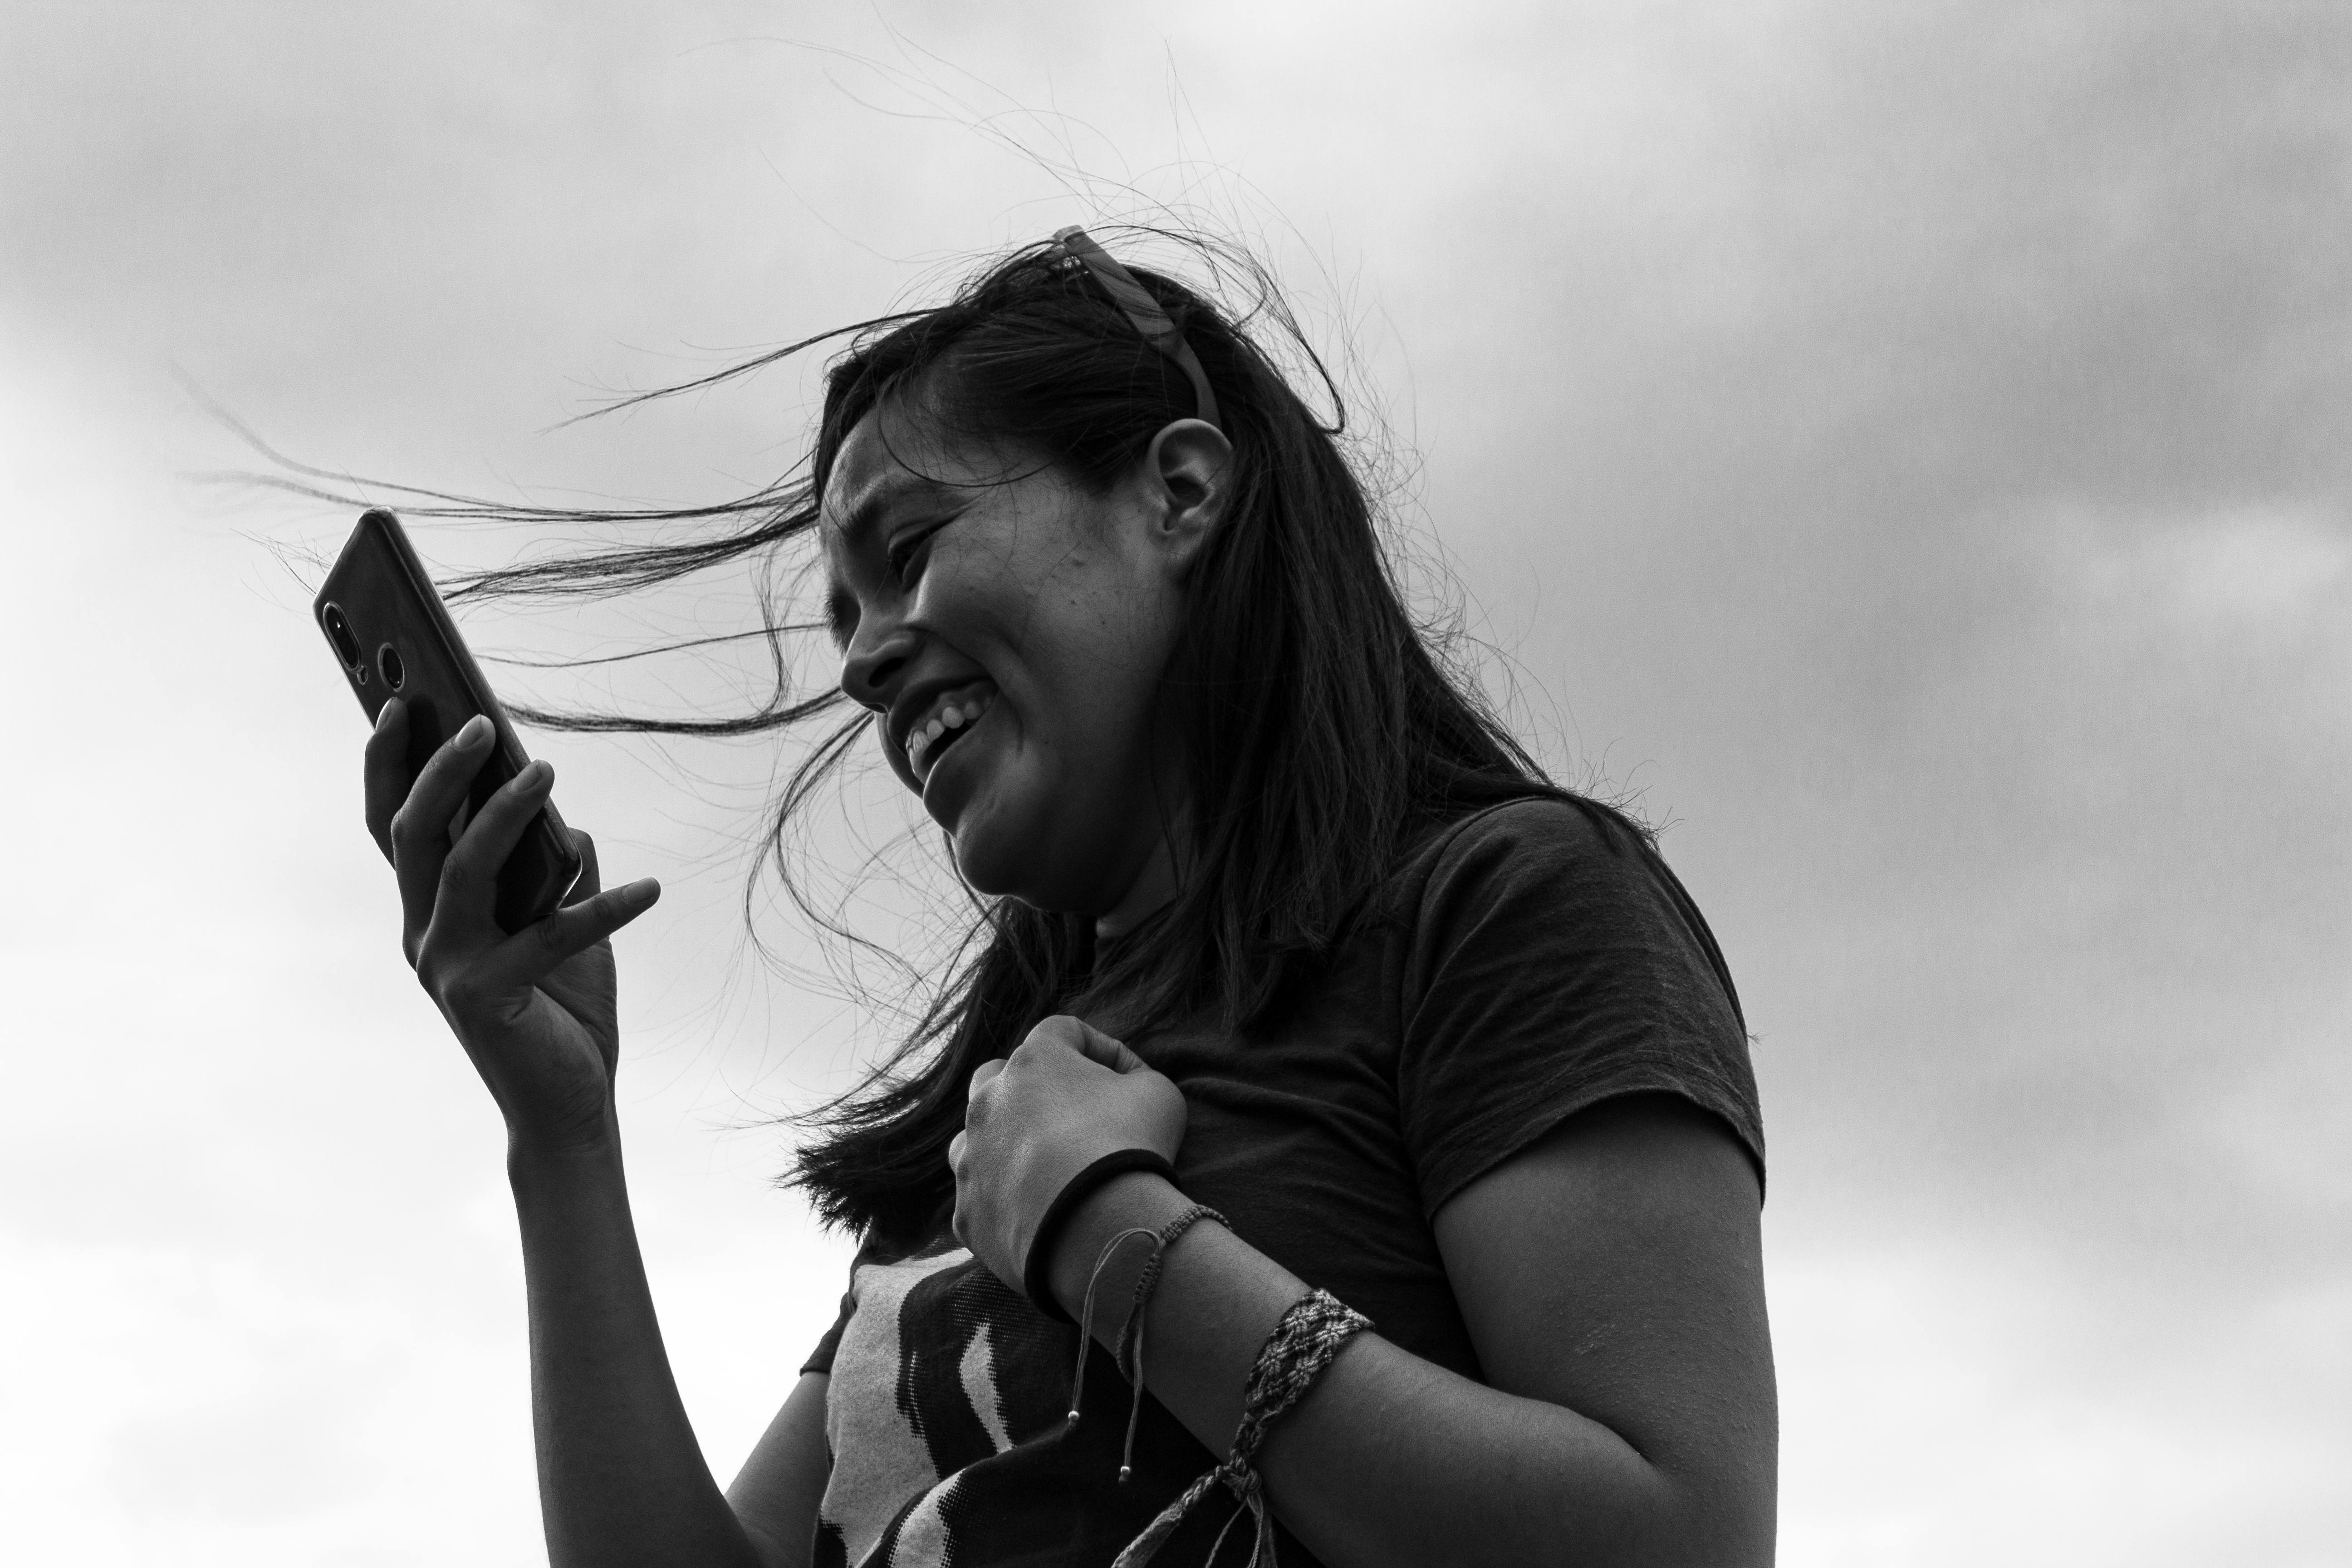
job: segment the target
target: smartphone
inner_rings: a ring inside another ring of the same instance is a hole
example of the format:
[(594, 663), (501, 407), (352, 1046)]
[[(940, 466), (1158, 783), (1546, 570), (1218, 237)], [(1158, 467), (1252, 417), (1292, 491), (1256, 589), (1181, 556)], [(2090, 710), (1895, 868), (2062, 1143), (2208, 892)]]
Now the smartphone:
[[(477, 714), (488, 715), (496, 730), (492, 751), (474, 781), (459, 820), (466, 821), (530, 762), (506, 714), (483, 676), (393, 511), (378, 509), (364, 512), (314, 600), (314, 616), (372, 724), (390, 698), (401, 697), (408, 712), (408, 767), (412, 779), (442, 743)], [(583, 863), (570, 834), (551, 802), (534, 819), (499, 872), (494, 910), (497, 922), (510, 934), (553, 912), (578, 878)]]

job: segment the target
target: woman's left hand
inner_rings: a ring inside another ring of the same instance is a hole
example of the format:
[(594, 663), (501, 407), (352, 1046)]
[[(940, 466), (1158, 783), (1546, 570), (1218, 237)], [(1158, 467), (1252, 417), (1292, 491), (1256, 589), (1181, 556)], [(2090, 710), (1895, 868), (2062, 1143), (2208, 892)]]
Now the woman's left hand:
[(1055, 1016), (1040, 1022), (1007, 1059), (982, 1063), (971, 1075), (964, 1131), (951, 1142), (949, 1157), (957, 1182), (954, 1232), (999, 1278), (1019, 1291), (1031, 1242), (1047, 1208), (1070, 1178), (1104, 1155), (1132, 1148), (1148, 1149), (1172, 1162), (1183, 1136), (1188, 1110), (1180, 1089), (1122, 1044), (1069, 1016)]

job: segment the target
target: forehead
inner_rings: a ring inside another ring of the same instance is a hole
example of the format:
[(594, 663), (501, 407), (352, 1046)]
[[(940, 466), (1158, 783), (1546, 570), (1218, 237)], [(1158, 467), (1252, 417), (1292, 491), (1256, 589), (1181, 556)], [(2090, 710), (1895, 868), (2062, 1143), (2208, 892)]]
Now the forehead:
[(894, 421), (900, 428), (883, 432), (879, 416), (871, 414), (852, 428), (836, 452), (821, 504), (821, 524), (826, 551), (834, 553), (864, 531), (877, 511), (912, 489), (925, 486), (925, 480), (907, 462), (908, 444), (916, 433), (906, 428), (906, 421)]
[(866, 542), (877, 521), (901, 503), (919, 503), (967, 493), (989, 482), (971, 455), (939, 438), (925, 421), (909, 416), (893, 405), (865, 416), (844, 438), (835, 455), (821, 504), (821, 528), (825, 552), (835, 558)]

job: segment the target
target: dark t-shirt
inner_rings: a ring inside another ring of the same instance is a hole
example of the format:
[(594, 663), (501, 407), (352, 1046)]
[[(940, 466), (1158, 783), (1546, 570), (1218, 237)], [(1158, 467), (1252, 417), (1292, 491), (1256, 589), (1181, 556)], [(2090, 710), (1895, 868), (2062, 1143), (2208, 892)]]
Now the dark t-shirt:
[[(1570, 803), (1530, 799), (1485, 810), (1433, 837), (1398, 874), (1374, 919), (1248, 1029), (1167, 1028), (1127, 1042), (1184, 1092), (1190, 1117), (1176, 1164), (1184, 1193), (1223, 1213), (1239, 1237), (1370, 1317), (1383, 1338), (1474, 1380), (1482, 1373), (1444, 1268), (1430, 1219), (1449, 1198), (1580, 1110), (1623, 1093), (1670, 1091), (1716, 1114), (1763, 1172), (1761, 1121), (1735, 991), (1703, 919), (1663, 861), (1620, 825)], [(806, 1366), (830, 1374), (826, 1424), (834, 1467), (816, 1527), (818, 1565), (1104, 1563), (1215, 1458), (1147, 1394), (1131, 1482), (1116, 1481), (1129, 1393), (1104, 1351), (1092, 1347), (1079, 1422), (1066, 1419), (1078, 1338), (995, 1279), (949, 1235), (910, 1250), (870, 1240), (856, 1259), (842, 1316)], [(1220, 1488), (1154, 1560), (1169, 1568), (1202, 1564), (1234, 1504)], [(1286, 1564), (1316, 1561), (1284, 1531), (1278, 1549)]]

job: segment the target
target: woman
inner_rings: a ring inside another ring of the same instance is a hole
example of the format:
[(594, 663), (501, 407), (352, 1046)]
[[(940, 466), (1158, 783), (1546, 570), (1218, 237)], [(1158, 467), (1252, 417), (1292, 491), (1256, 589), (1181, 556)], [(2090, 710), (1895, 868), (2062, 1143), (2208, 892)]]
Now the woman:
[(940, 309), (871, 325), (831, 371), (808, 479), (727, 539), (641, 552), (588, 574), (609, 587), (814, 536), (846, 695), (985, 904), (979, 952), (893, 1070), (839, 1108), (796, 1172), (824, 1215), (862, 1235), (842, 1315), (724, 1496), (706, 1468), (670, 1376), (632, 1229), (614, 1108), (614, 932), (655, 901), (649, 880), (599, 892), (593, 858), (566, 909), (511, 937), (489, 918), (494, 874), (552, 784), (541, 763), (449, 835), (488, 738), (478, 723), (407, 776), (403, 711), (390, 703), (367, 753), (368, 822), (398, 872), (408, 955), (504, 1111), (528, 1272), (541, 1502), (556, 1563), (1239, 1563), (1394, 1564), (1762, 1563), (1772, 1556), (1776, 1409), (1759, 1268), (1762, 1138), (1736, 996), (1704, 922), (1642, 833), (1612, 810), (1552, 786), (1425, 645), (1392, 586), (1364, 491), (1331, 437), (1240, 326), (1174, 280), (1125, 269), (1077, 230), (1006, 257)]

